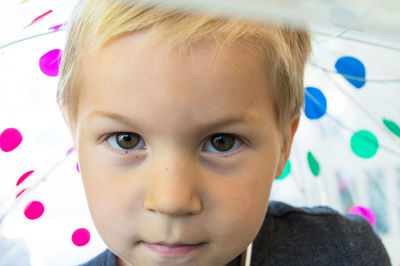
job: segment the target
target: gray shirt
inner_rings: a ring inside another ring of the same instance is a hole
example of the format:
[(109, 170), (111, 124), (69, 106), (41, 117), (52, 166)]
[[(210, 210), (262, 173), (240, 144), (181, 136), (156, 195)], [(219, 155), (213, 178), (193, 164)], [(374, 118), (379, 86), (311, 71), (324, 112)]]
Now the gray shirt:
[[(382, 266), (391, 265), (389, 257), (380, 239), (375, 233), (367, 221), (362, 217), (351, 215), (342, 215), (328, 207), (298, 208), (279, 202), (271, 201), (263, 225), (253, 243), (251, 266), (258, 266), (277, 265), (281, 266), (288, 265), (304, 266), (317, 265), (341, 265)], [(83, 265), (88, 266), (116, 266), (116, 256), (108, 249)], [(240, 266), (240, 260), (239, 256), (232, 261), (226, 266)]]

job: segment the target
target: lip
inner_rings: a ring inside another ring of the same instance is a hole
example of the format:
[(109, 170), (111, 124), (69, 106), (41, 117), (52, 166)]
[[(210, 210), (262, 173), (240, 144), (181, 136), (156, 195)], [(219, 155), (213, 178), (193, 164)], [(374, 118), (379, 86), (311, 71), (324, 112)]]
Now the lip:
[(180, 257), (188, 255), (202, 248), (205, 244), (203, 241), (203, 243), (191, 244), (181, 242), (171, 243), (161, 242), (153, 243), (142, 241), (138, 242), (143, 245), (152, 251), (162, 256), (167, 257)]

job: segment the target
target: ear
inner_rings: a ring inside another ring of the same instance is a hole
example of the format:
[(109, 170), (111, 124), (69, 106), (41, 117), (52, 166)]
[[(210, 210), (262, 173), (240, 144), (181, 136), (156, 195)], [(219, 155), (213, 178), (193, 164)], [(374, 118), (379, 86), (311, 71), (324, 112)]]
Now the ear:
[[(294, 136), (298, 128), (299, 123), (300, 119), (300, 114), (298, 114), (290, 123), (288, 127), (288, 131), (286, 137), (286, 139), (282, 139), (281, 143), (282, 143), (281, 151), (279, 161), (279, 165), (277, 170), (276, 173), (275, 179), (280, 177), (286, 164), (289, 157)], [(286, 136), (282, 136), (283, 138)]]

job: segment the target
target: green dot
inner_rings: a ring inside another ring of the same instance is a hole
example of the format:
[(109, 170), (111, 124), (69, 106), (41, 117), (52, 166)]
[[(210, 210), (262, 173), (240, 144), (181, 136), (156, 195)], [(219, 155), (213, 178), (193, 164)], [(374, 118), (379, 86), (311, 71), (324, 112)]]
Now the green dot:
[(280, 180), (284, 179), (290, 174), (291, 170), (291, 163), (288, 159), (286, 166), (285, 164), (285, 167), (280, 177), (275, 180)]
[(385, 119), (383, 119), (383, 122), (388, 129), (397, 136), (400, 137), (400, 128), (395, 122)]
[(320, 167), (318, 162), (314, 156), (311, 152), (308, 152), (307, 157), (309, 167), (313, 175), (316, 177), (319, 175), (320, 171)]
[(365, 159), (370, 158), (375, 155), (377, 151), (379, 146), (378, 141), (374, 134), (368, 131), (364, 130), (359, 130), (361, 131), (355, 132), (351, 138), (351, 148), (356, 155), (360, 157)]

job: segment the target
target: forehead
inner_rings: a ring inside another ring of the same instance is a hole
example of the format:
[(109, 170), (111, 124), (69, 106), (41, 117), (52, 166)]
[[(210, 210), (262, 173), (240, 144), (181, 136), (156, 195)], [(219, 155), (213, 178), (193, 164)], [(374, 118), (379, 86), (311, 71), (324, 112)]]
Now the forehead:
[(209, 43), (195, 48), (189, 53), (184, 56), (176, 50), (169, 50), (163, 49), (163, 42), (155, 36), (144, 32), (131, 34), (119, 39), (102, 48), (94, 55), (86, 54), (83, 61), (82, 73), (82, 96), (87, 109), (99, 109), (116, 113), (129, 112), (133, 114), (135, 110), (152, 110), (153, 116), (162, 117), (167, 113), (175, 112), (190, 118), (194, 121), (212, 114), (226, 115), (233, 112), (260, 114), (269, 114), (273, 112), (272, 108), (271, 85), (268, 78), (268, 70), (260, 62), (261, 60), (250, 53), (241, 44), (235, 44), (219, 49), (214, 45)]

